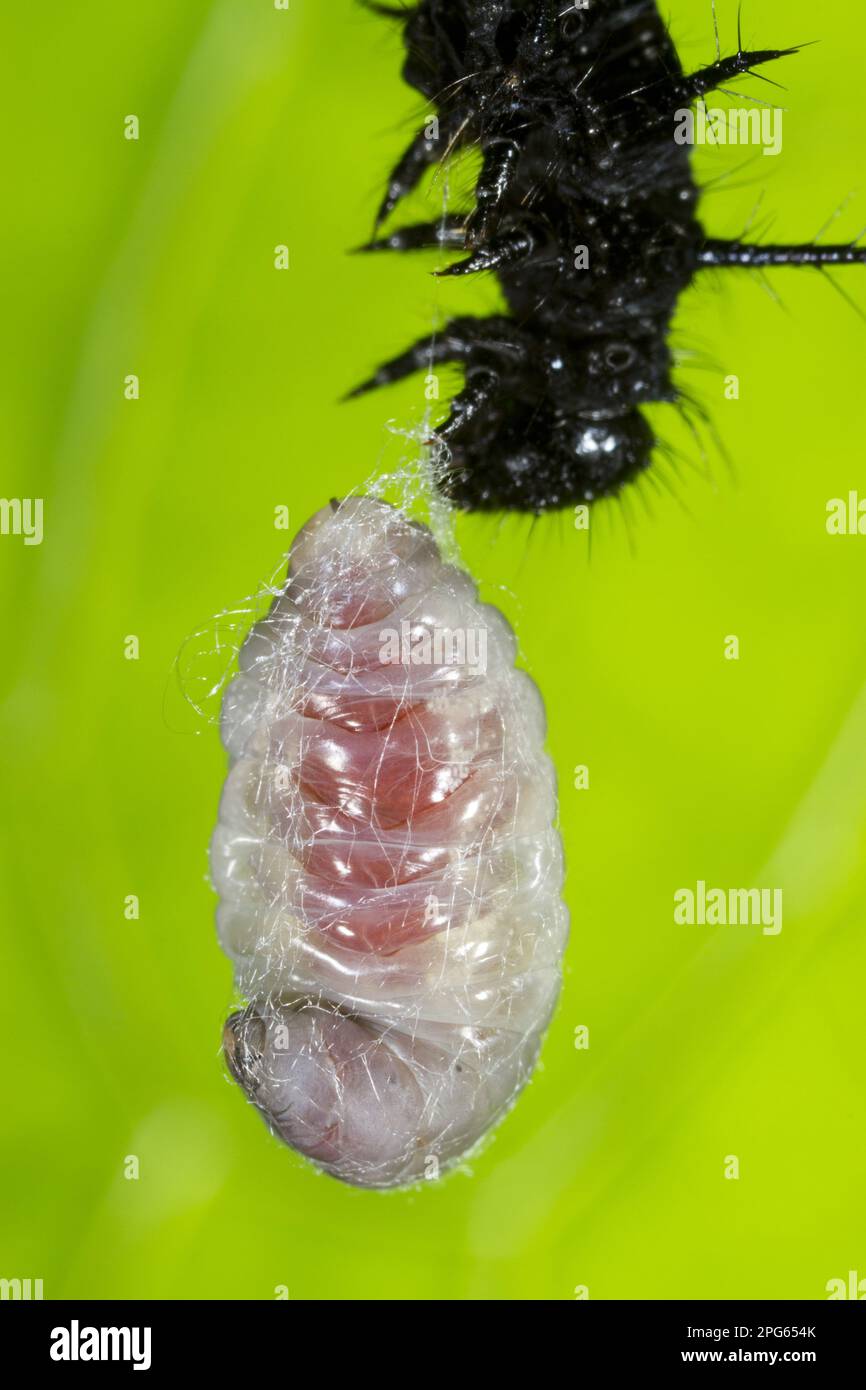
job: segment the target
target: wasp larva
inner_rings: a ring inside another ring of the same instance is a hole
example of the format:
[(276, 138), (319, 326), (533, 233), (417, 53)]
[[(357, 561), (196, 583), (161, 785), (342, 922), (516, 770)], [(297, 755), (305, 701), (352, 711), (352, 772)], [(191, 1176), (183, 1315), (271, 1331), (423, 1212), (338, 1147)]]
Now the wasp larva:
[(225, 693), (221, 732), (232, 761), (212, 846), (212, 870), (219, 893), (218, 931), (248, 1006), (228, 1020), (224, 1042), (230, 1070), (276, 1134), (338, 1179), (366, 1187), (392, 1187), (437, 1174), (466, 1154), (506, 1111), (530, 1076), (557, 997), (567, 928), (552, 765), (543, 751), (544, 711), (534, 683), (514, 666), (514, 634), (497, 610), (479, 601), (472, 579), (442, 559), (430, 531), (400, 510), (368, 497), (353, 497), (319, 511), (294, 539), (286, 585), (241, 647), (240, 672)]

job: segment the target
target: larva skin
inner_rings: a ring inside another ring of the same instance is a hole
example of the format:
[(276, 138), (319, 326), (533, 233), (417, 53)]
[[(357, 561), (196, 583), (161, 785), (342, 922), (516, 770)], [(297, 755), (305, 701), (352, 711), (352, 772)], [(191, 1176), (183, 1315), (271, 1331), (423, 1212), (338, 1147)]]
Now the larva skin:
[[(510, 313), (485, 319), (461, 317), (383, 366), (352, 395), (448, 361), (463, 365), (466, 382), (439, 434), (452, 451), (445, 487), (456, 504), (468, 509), (517, 509), (536, 513), (612, 495), (648, 465), (656, 441), (640, 407), (651, 402), (677, 402), (667, 338), (677, 299), (702, 267), (866, 263), (866, 248), (854, 246), (761, 246), (709, 239), (696, 215), (698, 196), (686, 147), (674, 142), (675, 113), (720, 86), (797, 49), (739, 50), (686, 75), (653, 0), (590, 0), (586, 9), (572, 9), (566, 0), (421, 0), (417, 5), (367, 5), (401, 23), (407, 52), (404, 75), (438, 113), (438, 139), (420, 129), (390, 176), (376, 226), (388, 217), (429, 167), (462, 145), (478, 145), (483, 159), (473, 212), (377, 236), (362, 250), (412, 250), (436, 245), (464, 252), (442, 275), (496, 272)], [(578, 247), (588, 250), (588, 268), (576, 268)]]
[[(430, 531), (373, 498), (351, 498), (322, 510), (301, 530), (292, 547), (287, 585), (242, 646), (239, 673), (225, 694), (221, 731), (231, 762), (211, 851), (212, 874), (219, 894), (218, 932), (249, 1006), (227, 1022), (224, 1044), (231, 1071), (277, 1135), (338, 1179), (363, 1187), (389, 1188), (439, 1174), (465, 1154), (506, 1111), (531, 1074), (558, 993), (568, 917), (561, 901), (562, 855), (555, 829), (555, 778), (543, 749), (544, 715), (537, 689), (514, 665), (514, 635), (498, 611), (480, 602), (469, 576), (442, 561)], [(447, 631), (476, 635), (472, 648), (424, 648), (424, 637)], [(408, 634), (400, 650), (382, 644), (394, 631)]]

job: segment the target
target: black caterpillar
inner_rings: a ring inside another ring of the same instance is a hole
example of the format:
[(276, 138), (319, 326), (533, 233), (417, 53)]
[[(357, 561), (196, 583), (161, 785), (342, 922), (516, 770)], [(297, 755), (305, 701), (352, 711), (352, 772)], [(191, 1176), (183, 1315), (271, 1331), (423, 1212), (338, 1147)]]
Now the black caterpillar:
[[(438, 140), (427, 126), (417, 134), (391, 173), (377, 219), (377, 229), (433, 164), (468, 142), (481, 148), (482, 159), (473, 212), (375, 237), (363, 250), (458, 248), (469, 254), (439, 273), (453, 276), (495, 270), (510, 313), (486, 318), (461, 317), (382, 366), (353, 396), (446, 361), (463, 365), (466, 381), (438, 433), (451, 452), (443, 486), (456, 504), (466, 509), (511, 509), (537, 513), (612, 495), (648, 465), (657, 441), (639, 406), (680, 400), (671, 378), (668, 330), (678, 297), (702, 267), (866, 264), (866, 247), (847, 245), (761, 245), (707, 238), (695, 213), (698, 196), (687, 147), (674, 141), (674, 113), (763, 64), (797, 53), (799, 48), (742, 50), (686, 75), (653, 0), (421, 0), (410, 9), (363, 0), (367, 7), (402, 23), (407, 54), (403, 74), (437, 109)], [(589, 269), (576, 269), (576, 247), (588, 249)]]

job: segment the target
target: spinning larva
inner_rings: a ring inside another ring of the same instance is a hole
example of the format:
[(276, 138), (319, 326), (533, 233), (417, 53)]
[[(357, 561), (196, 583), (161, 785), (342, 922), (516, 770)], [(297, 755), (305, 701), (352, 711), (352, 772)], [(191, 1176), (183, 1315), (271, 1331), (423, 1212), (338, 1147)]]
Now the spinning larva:
[(317, 514), (295, 538), (287, 584), (240, 650), (240, 672), (225, 693), (221, 731), (232, 760), (212, 846), (212, 873), (221, 898), (217, 929), (249, 1005), (225, 1026), (225, 1050), (233, 1074), (279, 1136), (337, 1178), (363, 1187), (393, 1187), (438, 1174), (463, 1156), (505, 1112), (529, 1077), (557, 997), (567, 929), (552, 766), (543, 752), (544, 712), (534, 683), (514, 667), (514, 636), (499, 612), (479, 602), (471, 578), (442, 560), (429, 530), (373, 498), (350, 498)]
[[(657, 441), (639, 406), (653, 402), (683, 403), (672, 377), (667, 331), (679, 296), (703, 267), (832, 266), (866, 262), (866, 248), (855, 245), (762, 245), (708, 238), (696, 216), (698, 196), (686, 147), (675, 140), (675, 114), (697, 99), (759, 66), (796, 53), (798, 48), (743, 51), (721, 58), (703, 68), (686, 75), (654, 0), (425, 0), (401, 6), (366, 0), (368, 7), (402, 23), (407, 54), (403, 75), (435, 108), (391, 173), (377, 227), (418, 183), (425, 170), (464, 145), (477, 145), (483, 155), (473, 211), (376, 237), (364, 250), (408, 250), (439, 246), (469, 253), (440, 274), (497, 273), (509, 313), (485, 319), (460, 317), (380, 368), (354, 395), (446, 361), (463, 365), (466, 381), (438, 435), (450, 445), (452, 460), (444, 483), (449, 496), (463, 508), (544, 511), (615, 493), (649, 464)], [(584, 248), (589, 264), (577, 265), (575, 249)]]

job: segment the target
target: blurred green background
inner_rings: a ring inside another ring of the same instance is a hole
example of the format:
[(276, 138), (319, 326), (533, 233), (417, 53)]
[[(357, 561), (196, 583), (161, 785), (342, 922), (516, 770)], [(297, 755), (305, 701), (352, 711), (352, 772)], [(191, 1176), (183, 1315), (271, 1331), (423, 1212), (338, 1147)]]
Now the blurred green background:
[[(233, 988), (215, 939), (205, 854), (225, 766), (216, 730), (184, 704), (171, 667), (187, 636), (273, 574), (288, 536), (274, 527), (274, 507), (288, 505), (293, 526), (393, 456), (385, 422), (416, 423), (424, 407), (421, 379), (342, 407), (336, 397), (446, 312), (495, 307), (496, 283), (436, 285), (432, 257), (364, 258), (345, 254), (368, 236), (384, 176), (424, 109), (401, 82), (398, 34), (351, 1), (202, 0), (82, 4), (10, 8), (4, 20), (4, 361), (0, 372), (3, 496), (44, 497), (44, 544), (2, 535), (2, 972), (5, 1012), (0, 1277), (43, 1277), (45, 1297), (265, 1298), (286, 1284), (292, 1298), (569, 1299), (584, 1285), (592, 1298), (824, 1298), (827, 1280), (865, 1269), (863, 1025), (866, 891), (866, 538), (827, 535), (825, 502), (863, 484), (865, 324), (817, 273), (708, 276), (682, 299), (675, 341), (698, 354), (679, 378), (709, 411), (736, 466), (732, 475), (711, 445), (706, 460), (671, 411), (656, 417), (661, 432), (690, 455), (672, 495), (651, 483), (593, 511), (589, 542), (569, 517), (461, 520), (465, 561), (516, 626), (524, 662), (544, 692), (558, 771), (573, 928), (562, 999), (534, 1082), (481, 1155), (443, 1184), (395, 1196), (355, 1192), (319, 1175), (277, 1144), (223, 1073), (218, 1040)], [(701, 150), (696, 168), (714, 183), (702, 211), (712, 234), (739, 234), (763, 190), (774, 240), (811, 238), (862, 176), (862, 11), (849, 0), (749, 0), (743, 37), (759, 46), (822, 40), (774, 70), (787, 95), (751, 79), (742, 89), (786, 105), (782, 156)], [(712, 885), (782, 887), (784, 930), (676, 926), (672, 893), (701, 879)], [(671, 0), (672, 29), (689, 66), (713, 59), (710, 0)], [(855, 236), (866, 219), (864, 193), (835, 222), (838, 239)], [(718, 4), (724, 49), (736, 44), (736, 4)], [(866, 311), (866, 269), (837, 278)], [(290, 247), (290, 270), (274, 270), (275, 245)], [(724, 399), (724, 376), (740, 377), (740, 400)], [(728, 634), (740, 637), (740, 661), (723, 659)], [(576, 765), (589, 766), (589, 790), (573, 788)], [(139, 116), (140, 139), (124, 139), (126, 115)], [(124, 1178), (125, 1156), (139, 1156), (140, 1179)], [(135, 373), (141, 398), (124, 399), (124, 378)], [(724, 1178), (726, 1155), (739, 1157), (740, 1179)], [(123, 915), (128, 894), (140, 896), (139, 920)], [(140, 659), (124, 659), (127, 635), (139, 637)], [(590, 1028), (589, 1050), (574, 1048), (577, 1026)]]

